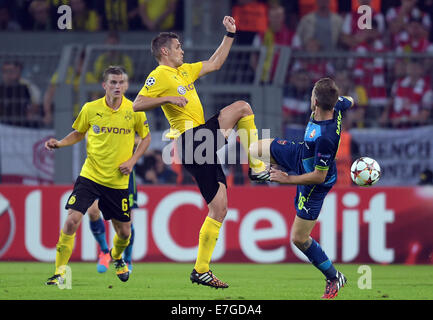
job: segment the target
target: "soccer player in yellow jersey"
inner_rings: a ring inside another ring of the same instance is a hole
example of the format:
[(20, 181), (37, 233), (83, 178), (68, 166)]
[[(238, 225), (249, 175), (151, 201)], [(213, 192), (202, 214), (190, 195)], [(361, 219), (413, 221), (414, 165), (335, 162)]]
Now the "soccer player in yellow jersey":
[[(49, 150), (70, 146), (84, 139), (88, 133), (87, 150), (87, 157), (65, 207), (68, 211), (68, 215), (60, 234), (57, 246), (55, 273), (45, 284), (54, 285), (63, 283), (65, 270), (73, 250), (75, 235), (83, 216), (95, 200), (99, 198), (99, 207), (106, 221), (111, 219), (116, 233), (113, 242), (113, 247), (110, 251), (116, 269), (116, 273), (121, 281), (127, 281), (129, 277), (128, 268), (122, 258), (122, 253), (129, 243), (131, 228), (128, 187), (129, 175), (137, 161), (144, 153), (150, 144), (150, 135), (145, 113), (135, 113), (132, 106), (132, 102), (123, 96), (127, 86), (127, 75), (122, 67), (112, 66), (104, 71), (102, 85), (105, 91), (105, 97), (85, 104), (72, 126), (74, 130), (60, 141), (52, 138), (45, 142), (45, 147)], [(142, 139), (133, 153), (134, 143), (136, 132)]]
[[(209, 265), (222, 223), (227, 213), (227, 202), (226, 179), (216, 154), (217, 149), (227, 142), (227, 138), (233, 128), (237, 126), (239, 136), (244, 149), (248, 154), (249, 145), (258, 140), (253, 111), (248, 103), (244, 101), (237, 101), (223, 108), (209, 120), (205, 121), (203, 108), (194, 85), (195, 80), (209, 73), (220, 69), (227, 57), (232, 46), (236, 29), (235, 20), (231, 17), (225, 16), (222, 22), (227, 32), (222, 42), (209, 60), (190, 64), (183, 61), (184, 52), (176, 34), (169, 32), (162, 33), (152, 40), (151, 48), (153, 55), (160, 65), (150, 73), (134, 102), (133, 107), (135, 111), (146, 111), (161, 106), (164, 113), (170, 125), (169, 137), (177, 140), (178, 149), (182, 163), (195, 179), (202, 194), (208, 205), (209, 212), (200, 230), (198, 253), (195, 265), (190, 277), (192, 282), (217, 288), (228, 288), (227, 284), (219, 280), (212, 272)], [(262, 161), (249, 157), (250, 176), (269, 177), (269, 173)], [(202, 154), (202, 146), (207, 143), (204, 162), (194, 155)]]

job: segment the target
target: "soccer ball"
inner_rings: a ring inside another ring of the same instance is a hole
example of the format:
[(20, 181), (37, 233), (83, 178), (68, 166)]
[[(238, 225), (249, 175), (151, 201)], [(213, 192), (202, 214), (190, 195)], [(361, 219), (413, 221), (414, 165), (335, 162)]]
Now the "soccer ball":
[(361, 157), (353, 162), (351, 169), (351, 177), (354, 183), (355, 183), (359, 186), (365, 186), (363, 187), (371, 186), (378, 182), (380, 178), (381, 174), (381, 170), (379, 165), (376, 160), (368, 157)]

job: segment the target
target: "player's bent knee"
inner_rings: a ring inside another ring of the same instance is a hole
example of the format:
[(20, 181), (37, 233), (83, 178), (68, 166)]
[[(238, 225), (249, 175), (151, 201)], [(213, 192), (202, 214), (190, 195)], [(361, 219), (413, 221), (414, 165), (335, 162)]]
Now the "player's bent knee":
[(72, 234), (76, 232), (79, 226), (81, 221), (82, 215), (80, 212), (76, 211), (71, 211), (66, 220), (64, 224), (63, 231), (67, 234)]
[(305, 249), (306, 244), (309, 240), (309, 236), (307, 236), (299, 234), (292, 234), (291, 240), (294, 245), (299, 249), (304, 252), (306, 248)]
[(99, 220), (100, 216), (100, 212), (101, 211), (92, 209), (88, 208), (90, 209), (87, 211), (87, 215), (88, 214), (91, 221), (95, 221)]
[(131, 230), (129, 228), (128, 230), (122, 229), (123, 230), (119, 230), (118, 235), (118, 237), (124, 240), (128, 239), (129, 238), (131, 234)]
[(239, 101), (237, 101), (242, 112), (242, 116), (247, 116), (253, 114), (252, 108), (248, 102), (241, 100)]
[(225, 218), (227, 214), (228, 211), (227, 206), (222, 205), (220, 206), (212, 206), (209, 211), (209, 217), (220, 222), (222, 222)]

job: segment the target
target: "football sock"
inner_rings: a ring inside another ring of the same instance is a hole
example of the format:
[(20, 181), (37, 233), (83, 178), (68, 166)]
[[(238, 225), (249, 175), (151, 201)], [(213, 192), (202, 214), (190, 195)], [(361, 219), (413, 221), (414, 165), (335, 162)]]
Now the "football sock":
[(196, 263), (194, 269), (199, 273), (203, 273), (209, 271), (209, 266), (212, 254), (216, 244), (222, 223), (215, 220), (207, 216), (201, 228), (199, 236), (199, 240), (198, 253)]
[(55, 265), (56, 269), (55, 274), (64, 274), (65, 270), (62, 267), (66, 266), (72, 254), (73, 248), (74, 247), (75, 233), (72, 235), (68, 235), (62, 232), (64, 231), (62, 230), (61, 229), (59, 239), (56, 246), (56, 258)]
[(126, 239), (121, 239), (116, 233), (114, 236), (113, 243), (113, 247), (111, 251), (111, 255), (113, 259), (114, 260), (118, 260), (122, 258), (122, 254), (126, 247), (128, 246), (131, 235)]
[(317, 268), (324, 274), (327, 279), (335, 279), (337, 272), (335, 268), (330, 260), (322, 249), (320, 245), (312, 238), (312, 242), (309, 248), (302, 252), (308, 257), (308, 258), (313, 265)]
[(127, 263), (131, 263), (132, 261), (132, 249), (134, 241), (135, 230), (134, 229), (133, 224), (131, 224), (131, 234), (128, 246), (126, 248), (123, 253), (123, 257), (125, 262)]
[(109, 252), (108, 244), (107, 244), (105, 232), (105, 225), (101, 217), (96, 221), (90, 221), (90, 228), (95, 239), (98, 243), (100, 247), (102, 252), (107, 253)]
[(237, 131), (241, 144), (245, 151), (248, 156), (248, 160), (250, 168), (254, 170), (255, 172), (259, 172), (264, 171), (266, 167), (265, 163), (260, 160), (254, 158), (250, 156), (249, 151), (249, 146), (253, 143), (258, 141), (258, 131), (255, 124), (254, 119), (254, 114), (252, 114), (247, 116), (240, 119), (237, 124), (238, 129)]

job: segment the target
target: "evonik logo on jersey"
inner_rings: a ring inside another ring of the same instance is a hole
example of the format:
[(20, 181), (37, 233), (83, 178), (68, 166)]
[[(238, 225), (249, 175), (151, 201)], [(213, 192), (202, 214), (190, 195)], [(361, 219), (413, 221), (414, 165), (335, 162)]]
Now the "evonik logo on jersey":
[(191, 83), (186, 86), (178, 86), (177, 90), (179, 94), (184, 95), (187, 91), (191, 91), (194, 90), (194, 85), (195, 84)]
[(100, 127), (96, 125), (93, 125), (93, 129), (94, 133), (98, 134), (100, 133), (104, 133), (123, 134), (130, 134), (132, 129), (113, 127), (104, 127), (106, 126)]

